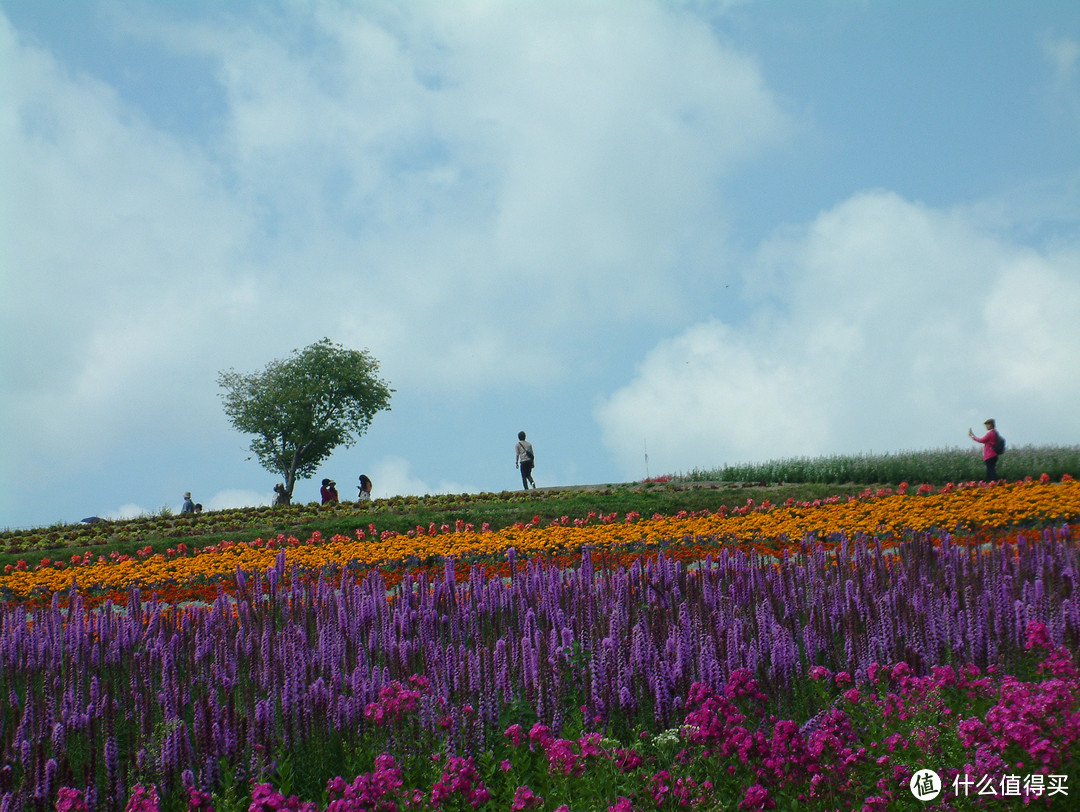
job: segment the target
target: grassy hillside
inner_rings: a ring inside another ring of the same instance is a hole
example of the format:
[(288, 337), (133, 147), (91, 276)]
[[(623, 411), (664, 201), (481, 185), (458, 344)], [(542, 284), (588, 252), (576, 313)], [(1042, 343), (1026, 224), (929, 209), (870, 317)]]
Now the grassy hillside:
[(798, 501), (863, 491), (863, 486), (735, 484), (677, 480), (557, 489), (474, 494), (399, 497), (325, 506), (314, 503), (277, 508), (257, 507), (204, 512), (196, 515), (170, 515), (0, 533), (0, 568), (24, 559), (31, 567), (44, 557), (60, 561), (84, 552), (130, 554), (149, 545), (156, 553), (183, 542), (191, 549), (221, 542), (271, 538), (282, 534), (305, 539), (317, 530), (325, 539), (335, 534), (352, 536), (355, 530), (374, 524), (378, 530), (404, 533), (419, 526), (465, 523), (499, 529), (538, 517), (545, 524), (562, 516), (585, 517), (590, 513), (623, 515), (635, 511), (644, 516), (746, 505), (747, 500), (779, 502), (791, 497)]
[[(684, 476), (667, 476), (644, 482), (477, 494), (406, 496), (326, 506), (310, 503), (281, 508), (257, 507), (210, 511), (195, 515), (161, 515), (91, 524), (62, 525), (0, 532), (0, 568), (24, 559), (31, 566), (46, 557), (59, 561), (84, 552), (131, 554), (148, 546), (156, 553), (182, 542), (190, 548), (215, 544), (223, 540), (241, 541), (285, 535), (306, 538), (316, 531), (324, 536), (349, 535), (374, 523), (379, 531), (406, 532), (419, 526), (465, 523), (498, 529), (539, 517), (543, 524), (563, 516), (578, 518), (593, 512), (600, 514), (636, 512), (643, 516), (743, 506), (749, 500), (779, 504), (789, 498), (802, 501), (861, 492), (866, 487), (931, 484), (979, 480), (985, 472), (977, 449), (948, 449), (890, 454), (799, 458), (697, 471)], [(1022, 447), (1008, 451), (999, 466), (999, 473), (1010, 481), (1047, 474), (1055, 480), (1065, 473), (1080, 478), (1080, 446), (1061, 447)]]

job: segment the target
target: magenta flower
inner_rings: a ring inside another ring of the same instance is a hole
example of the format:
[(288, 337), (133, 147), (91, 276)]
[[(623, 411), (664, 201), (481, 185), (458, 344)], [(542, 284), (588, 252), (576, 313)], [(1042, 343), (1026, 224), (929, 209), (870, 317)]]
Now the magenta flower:
[(378, 701), (366, 705), (364, 709), (364, 716), (377, 725), (381, 725), (399, 720), (404, 716), (413, 712), (417, 709), (419, 699), (421, 695), (420, 691), (407, 689), (395, 680), (380, 689)]
[(543, 806), (544, 800), (542, 797), (534, 794), (532, 790), (527, 786), (517, 786), (511, 808), (512, 812), (520, 812), (523, 810), (533, 809)]
[(809, 669), (809, 676), (815, 680), (830, 680), (832, 676), (832, 673), (827, 667), (816, 665)]
[(56, 812), (88, 812), (88, 807), (86, 803), (82, 792), (71, 787), (64, 787), (59, 788), (56, 806)]
[(531, 742), (535, 742), (546, 748), (547, 746), (554, 738), (549, 727), (536, 722), (530, 730), (528, 736)]
[(1053, 643), (1050, 637), (1049, 630), (1045, 623), (1032, 621), (1028, 625), (1026, 632), (1026, 640), (1024, 646), (1025, 650), (1030, 650), (1036, 648), (1050, 651), (1053, 647)]
[(133, 789), (125, 808), (125, 812), (159, 812), (160, 808), (159, 804), (159, 800), (156, 788), (152, 785), (148, 788), (144, 787), (140, 784), (136, 784)]
[(766, 809), (773, 809), (776, 805), (765, 788), (759, 784), (755, 784), (748, 789), (743, 800), (739, 805), (739, 809), (755, 810)]
[(437, 807), (452, 796), (458, 796), (474, 808), (478, 808), (490, 800), (491, 795), (477, 771), (472, 757), (463, 758), (458, 756), (450, 756), (440, 779), (432, 788), (431, 800)]
[(554, 774), (571, 775), (581, 775), (584, 769), (574, 748), (574, 743), (565, 739), (549, 739), (544, 749), (548, 759), (550, 772)]
[(298, 797), (294, 795), (286, 797), (275, 789), (268, 783), (256, 784), (253, 790), (251, 803), (248, 808), (248, 812), (278, 812), (278, 810), (287, 810), (291, 812), (319, 812), (317, 805), (311, 802), (301, 802)]
[(509, 739), (514, 747), (521, 745), (524, 735), (523, 727), (519, 724), (513, 724), (504, 731), (504, 737)]

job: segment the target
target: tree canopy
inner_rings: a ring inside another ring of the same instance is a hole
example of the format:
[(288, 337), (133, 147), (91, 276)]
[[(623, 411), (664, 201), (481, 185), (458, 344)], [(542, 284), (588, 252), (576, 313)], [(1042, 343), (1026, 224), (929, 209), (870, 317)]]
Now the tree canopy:
[(379, 411), (388, 410), (392, 388), (377, 376), (379, 363), (368, 351), (347, 349), (325, 338), (301, 350), (294, 350), (290, 357), (271, 361), (262, 371), (244, 375), (232, 369), (218, 373), (225, 412), (232, 425), (243, 433), (255, 435), (250, 447), (264, 468), (284, 477), (286, 499), (291, 499), (295, 480), (311, 477), (322, 463), (340, 444), (349, 447), (364, 434)]

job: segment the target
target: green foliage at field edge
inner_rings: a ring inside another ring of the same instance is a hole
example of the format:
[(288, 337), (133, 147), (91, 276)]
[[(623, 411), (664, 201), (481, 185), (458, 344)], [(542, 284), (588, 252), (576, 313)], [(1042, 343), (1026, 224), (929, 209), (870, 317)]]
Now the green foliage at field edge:
[[(783, 483), (850, 483), (868, 485), (896, 485), (904, 481), (914, 486), (926, 483), (939, 486), (952, 482), (979, 480), (986, 476), (980, 446), (869, 454), (783, 458), (761, 463), (726, 464), (718, 468), (696, 469), (687, 475), (692, 480), (727, 482), (761, 481)], [(997, 468), (998, 475), (1015, 482), (1029, 476), (1036, 478), (1045, 473), (1057, 481), (1064, 473), (1080, 478), (1080, 446), (1010, 446), (1000, 459)]]

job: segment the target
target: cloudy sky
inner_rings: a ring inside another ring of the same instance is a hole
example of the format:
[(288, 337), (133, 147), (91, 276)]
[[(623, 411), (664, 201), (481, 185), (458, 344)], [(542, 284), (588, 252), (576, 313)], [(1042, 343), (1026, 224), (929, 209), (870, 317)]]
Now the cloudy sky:
[[(1012, 445), (1080, 443), (1080, 2), (945, 2), (469, 1), (209, 2), (0, 0), (0, 528), (178, 509), (185, 489), (209, 508), (269, 502), (276, 477), (260, 468), (221, 410), (219, 370), (253, 371), (321, 338), (372, 351), (397, 394), (355, 446), (338, 450), (322, 469), (350, 497), (361, 471), (375, 480), (375, 496), (514, 489), (514, 435), (524, 428), (535, 445), (540, 486), (621, 481), (779, 457), (968, 445), (966, 429), (993, 415)], [(298, 483), (296, 499), (317, 499), (316, 480)]]

